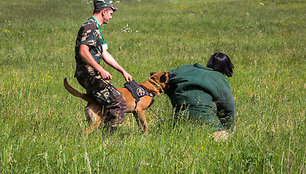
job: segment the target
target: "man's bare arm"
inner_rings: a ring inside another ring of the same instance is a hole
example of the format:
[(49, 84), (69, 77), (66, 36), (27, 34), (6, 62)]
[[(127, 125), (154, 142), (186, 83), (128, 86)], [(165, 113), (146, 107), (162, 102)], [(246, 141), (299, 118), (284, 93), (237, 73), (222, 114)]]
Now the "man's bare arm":
[(97, 71), (99, 72), (103, 79), (109, 80), (113, 78), (112, 77), (110, 73), (104, 69), (103, 68), (102, 66), (95, 61), (89, 50), (89, 46), (84, 44), (81, 44), (79, 54), (80, 52), (80, 54), (85, 62), (92, 67)]
[(127, 82), (132, 81), (132, 76), (125, 71), (117, 62), (110, 53), (108, 53), (105, 49), (102, 54), (103, 57), (105, 62), (112, 67), (118, 71), (121, 72)]

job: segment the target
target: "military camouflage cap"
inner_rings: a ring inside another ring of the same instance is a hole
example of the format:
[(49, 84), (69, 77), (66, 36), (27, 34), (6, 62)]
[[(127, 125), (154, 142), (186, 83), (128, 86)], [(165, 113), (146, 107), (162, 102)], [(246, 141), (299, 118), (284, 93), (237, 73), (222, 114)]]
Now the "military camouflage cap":
[(94, 6), (98, 6), (107, 8), (107, 7), (111, 8), (115, 11), (119, 9), (117, 8), (113, 5), (113, 1), (111, 0), (94, 0)]

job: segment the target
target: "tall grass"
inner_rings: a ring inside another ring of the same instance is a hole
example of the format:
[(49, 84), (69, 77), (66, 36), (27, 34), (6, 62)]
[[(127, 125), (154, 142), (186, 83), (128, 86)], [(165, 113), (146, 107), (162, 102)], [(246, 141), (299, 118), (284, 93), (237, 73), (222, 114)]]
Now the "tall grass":
[[(229, 79), (235, 98), (237, 111), (236, 130), (227, 142), (214, 142), (207, 127), (185, 123), (172, 127), (172, 109), (168, 98), (164, 95), (157, 97), (155, 103), (146, 114), (149, 125), (149, 135), (143, 135), (132, 117), (128, 114), (124, 126), (113, 133), (101, 129), (88, 136), (83, 136), (81, 132), (87, 125), (83, 111), (86, 103), (66, 92), (62, 85), (63, 78), (68, 77), (69, 82), (80, 91), (84, 91), (73, 77), (75, 64), (74, 57), (75, 37), (80, 26), (92, 13), (92, 2), (88, 0), (49, 1), (45, 0), (36, 1), (0, 0), (0, 115), (0, 173), (193, 173), (305, 173), (305, 53), (305, 0), (242, 1), (216, 0), (205, 1), (195, 0), (189, 1), (175, 0), (157, 1), (141, 0), (123, 0), (116, 3), (118, 10), (109, 24), (103, 26), (104, 35), (110, 47), (109, 51), (137, 82), (146, 81), (150, 72), (167, 71), (180, 65), (198, 62), (204, 65), (211, 54), (219, 50), (229, 55), (235, 66), (234, 76)], [(105, 66), (115, 78), (111, 81), (120, 88), (124, 82), (121, 74)]]

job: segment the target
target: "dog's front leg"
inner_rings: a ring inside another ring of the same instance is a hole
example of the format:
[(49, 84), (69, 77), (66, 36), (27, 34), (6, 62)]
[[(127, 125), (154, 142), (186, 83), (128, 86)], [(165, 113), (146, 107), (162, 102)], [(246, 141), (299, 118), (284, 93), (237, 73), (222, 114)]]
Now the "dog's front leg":
[(133, 112), (134, 116), (135, 117), (137, 122), (139, 126), (142, 130), (143, 131), (146, 133), (148, 132), (148, 127), (147, 122), (145, 116), (145, 110), (135, 110), (137, 111)]

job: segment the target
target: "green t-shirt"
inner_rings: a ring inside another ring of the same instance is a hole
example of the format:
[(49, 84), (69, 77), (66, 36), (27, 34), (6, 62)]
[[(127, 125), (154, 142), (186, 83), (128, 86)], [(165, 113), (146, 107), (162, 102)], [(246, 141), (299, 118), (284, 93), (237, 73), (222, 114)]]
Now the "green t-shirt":
[(79, 54), (80, 46), (82, 44), (88, 45), (90, 48), (90, 52), (91, 54), (94, 58), (96, 62), (100, 64), (103, 59), (102, 54), (102, 48), (103, 40), (97, 25), (93, 17), (92, 17), (88, 19), (80, 28), (77, 36), (75, 48), (75, 58), (78, 66), (79, 65), (85, 65), (86, 63), (84, 62)]

